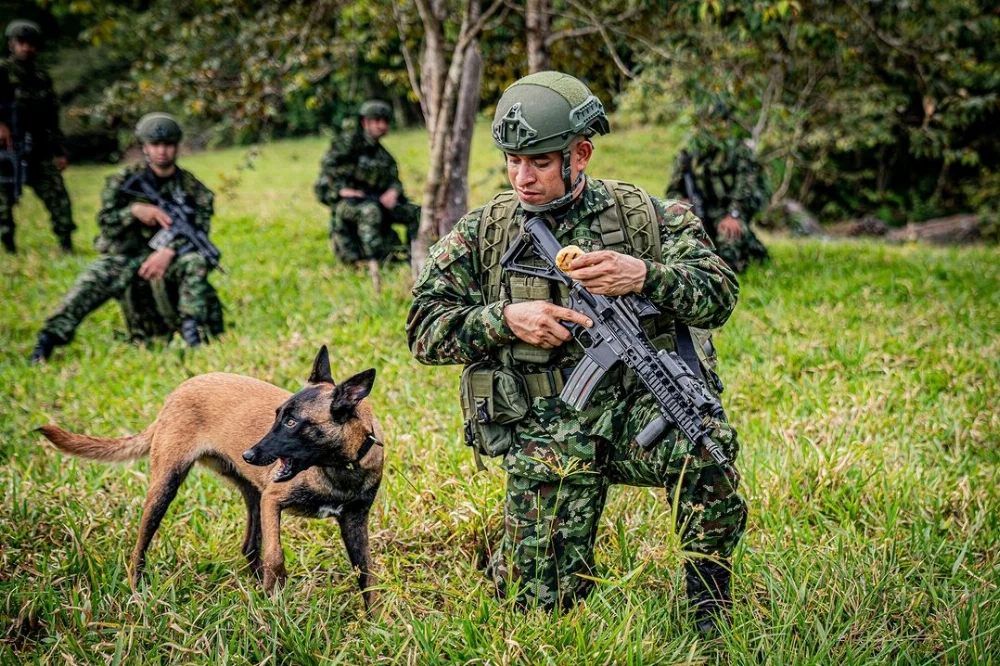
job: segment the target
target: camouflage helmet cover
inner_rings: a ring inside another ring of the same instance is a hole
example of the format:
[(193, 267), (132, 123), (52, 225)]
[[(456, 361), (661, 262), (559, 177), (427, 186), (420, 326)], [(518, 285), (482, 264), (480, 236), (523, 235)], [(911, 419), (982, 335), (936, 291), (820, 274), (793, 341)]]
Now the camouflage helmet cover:
[(175, 144), (179, 143), (183, 135), (182, 127), (172, 115), (161, 112), (155, 112), (144, 115), (138, 122), (136, 126), (136, 135), (142, 143), (160, 143)]
[(391, 120), (392, 116), (392, 108), (388, 103), (377, 99), (371, 99), (364, 102), (360, 107), (358, 115), (363, 118), (377, 118), (387, 120)]
[(498, 102), (492, 126), (493, 142), (504, 153), (537, 154), (565, 150), (575, 136), (610, 133), (610, 126), (602, 103), (578, 78), (559, 72), (547, 71), (523, 77), (506, 89)]
[(14, 39), (34, 44), (39, 44), (42, 39), (42, 31), (39, 25), (33, 21), (18, 19), (9, 23), (5, 32), (5, 36), (9, 39)]

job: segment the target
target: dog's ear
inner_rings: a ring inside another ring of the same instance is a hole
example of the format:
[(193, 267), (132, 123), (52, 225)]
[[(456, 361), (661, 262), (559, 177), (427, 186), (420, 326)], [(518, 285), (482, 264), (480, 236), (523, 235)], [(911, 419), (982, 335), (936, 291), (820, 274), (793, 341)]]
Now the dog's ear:
[(355, 375), (335, 387), (331, 395), (331, 416), (335, 422), (341, 423), (345, 422), (353, 415), (355, 407), (370, 393), (374, 382), (376, 371), (372, 368)]
[(326, 345), (323, 345), (319, 351), (314, 361), (311, 374), (308, 380), (309, 383), (314, 384), (326, 383), (333, 384), (335, 383), (332, 377), (328, 351)]

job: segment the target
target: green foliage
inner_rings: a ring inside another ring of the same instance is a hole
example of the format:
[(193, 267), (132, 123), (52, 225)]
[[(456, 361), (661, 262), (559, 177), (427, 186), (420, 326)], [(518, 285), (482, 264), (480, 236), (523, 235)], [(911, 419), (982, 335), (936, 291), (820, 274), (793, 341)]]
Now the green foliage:
[[(845, 242), (770, 241), (775, 263), (743, 275), (740, 306), (717, 340), (727, 408), (745, 442), (739, 464), (751, 510), (750, 529), (737, 557), (735, 628), (719, 641), (706, 642), (693, 635), (683, 599), (680, 557), (665, 497), (651, 490), (615, 488), (600, 526), (597, 593), (584, 605), (562, 615), (521, 614), (495, 599), (475, 564), (485, 539), (499, 527), (504, 482), (496, 467), (476, 476), (470, 453), (459, 441), (458, 368), (424, 368), (409, 356), (402, 328), (408, 304), (408, 270), (391, 268), (375, 295), (366, 274), (333, 264), (326, 242), (327, 216), (310, 192), (325, 142), (310, 138), (265, 145), (218, 202), (213, 237), (226, 256), (227, 275), (213, 277), (228, 308), (230, 330), (220, 342), (192, 353), (179, 346), (134, 348), (114, 336), (124, 325), (113, 305), (100, 309), (48, 366), (29, 368), (26, 359), (38, 328), (91, 255), (59, 255), (39, 202), (30, 194), (18, 210), (21, 253), (0, 263), (6, 297), (0, 307), (0, 663), (247, 664), (730, 664), (992, 664), (1000, 648), (998, 440), (1000, 253), (996, 248), (938, 249)], [(205, 371), (236, 371), (294, 390), (303, 384), (316, 348), (330, 343), (337, 378), (372, 365), (379, 369), (372, 402), (387, 432), (387, 474), (373, 514), (372, 543), (386, 606), (381, 618), (367, 620), (334, 522), (288, 517), (282, 527), (291, 580), (274, 599), (264, 595), (239, 554), (244, 514), (239, 493), (205, 469), (190, 474), (149, 552), (146, 581), (132, 594), (125, 573), (148, 479), (148, 462), (108, 466), (71, 459), (43, 446), (33, 429), (49, 421), (104, 437), (136, 432), (153, 420), (167, 394), (182, 380)], [(656, 127), (599, 137), (592, 173), (658, 188), (680, 132)], [(67, 177), (83, 239), (94, 235), (98, 189), (110, 168), (70, 168)], [(487, 125), (481, 123), (473, 140), (471, 202), (483, 203), (500, 181)], [(408, 187), (418, 187), (425, 171), (426, 135), (413, 131), (387, 137)], [(245, 157), (232, 149), (183, 158), (185, 164), (217, 191)]]
[(944, 0), (895, 0), (798, 3), (772, 0), (686, 3), (675, 15), (661, 54), (672, 59), (643, 80), (644, 87), (660, 78), (669, 79), (676, 96), (702, 110), (721, 100), (735, 108), (737, 118), (758, 142), (763, 160), (794, 164), (789, 195), (812, 203), (828, 219), (876, 212), (892, 223), (978, 208), (996, 195), (995, 183), (978, 183), (979, 174), (996, 172), (1000, 164), (1000, 68), (1000, 20), (993, 3)]

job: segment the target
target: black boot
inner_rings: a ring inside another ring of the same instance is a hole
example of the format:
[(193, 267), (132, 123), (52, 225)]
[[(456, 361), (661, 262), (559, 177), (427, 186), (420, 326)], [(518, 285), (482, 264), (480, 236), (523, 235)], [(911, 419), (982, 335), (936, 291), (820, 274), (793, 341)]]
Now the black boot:
[(198, 328), (198, 322), (192, 318), (185, 318), (181, 324), (180, 335), (183, 340), (188, 346), (193, 348), (200, 346), (202, 342)]
[(54, 348), (61, 342), (52, 335), (43, 331), (39, 333), (35, 346), (30, 357), (30, 364), (39, 364), (45, 362), (50, 356)]
[(59, 236), (59, 246), (63, 253), (68, 254), (73, 254), (74, 250), (71, 236), (68, 235), (64, 236)]
[(730, 625), (730, 610), (732, 605), (731, 590), (731, 576), (730, 563), (725, 560), (721, 562), (704, 559), (685, 562), (685, 569), (688, 598), (694, 611), (696, 628), (701, 635), (709, 636), (718, 634), (721, 629)]
[(12, 232), (0, 235), (0, 242), (8, 253), (12, 254), (16, 253), (16, 247), (14, 239), (14, 235)]

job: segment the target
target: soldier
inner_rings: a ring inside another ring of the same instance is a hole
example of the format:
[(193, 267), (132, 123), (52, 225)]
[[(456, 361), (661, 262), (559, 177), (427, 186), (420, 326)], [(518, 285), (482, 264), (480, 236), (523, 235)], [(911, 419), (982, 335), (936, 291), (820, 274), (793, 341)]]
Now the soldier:
[(163, 210), (147, 202), (136, 192), (133, 179), (144, 178), (161, 194), (176, 198), (182, 194), (196, 211), (189, 223), (208, 233), (213, 212), (213, 193), (190, 173), (178, 167), (175, 162), (182, 133), (181, 127), (173, 117), (164, 113), (151, 113), (140, 119), (135, 130), (147, 163), (131, 165), (109, 178), (101, 195), (102, 203), (97, 218), (101, 232), (94, 244), (103, 255), (84, 270), (53, 315), (46, 320), (31, 356), (31, 362), (37, 363), (47, 359), (55, 346), (67, 344), (73, 339), (76, 329), (87, 315), (109, 299), (124, 297), (137, 277), (155, 287), (159, 280), (176, 292), (181, 338), (192, 348), (203, 342), (202, 331), (215, 308), (215, 293), (207, 279), (209, 265), (205, 258), (191, 249), (187, 240), (179, 235), (161, 250), (152, 251), (147, 243), (159, 229), (169, 227), (172, 220)]
[[(320, 176), (315, 185), (316, 195), (322, 203), (331, 207), (331, 242), (336, 256), (345, 263), (385, 259), (398, 249), (408, 258), (409, 245), (415, 238), (419, 222), (420, 208), (406, 200), (400, 180), (396, 161), (380, 142), (389, 130), (391, 107), (383, 101), (369, 100), (360, 106), (358, 124), (345, 128), (323, 157)], [(403, 224), (406, 230), (406, 244), (401, 248), (392, 224)]]
[[(716, 248), (716, 252), (738, 273), (742, 273), (750, 262), (765, 262), (769, 256), (767, 250), (751, 229), (750, 224), (754, 217), (766, 207), (770, 196), (762, 168), (745, 140), (735, 136), (728, 107), (719, 104), (710, 112), (703, 115), (695, 134), (686, 150), (679, 154), (666, 193), (667, 197), (688, 200), (700, 195), (704, 205), (705, 227)], [(697, 193), (689, 192), (683, 180), (688, 169), (693, 177), (692, 183)]]
[[(583, 353), (561, 322), (591, 325), (585, 317), (566, 307), (567, 295), (543, 279), (507, 274), (499, 268), (500, 257), (529, 216), (544, 216), (561, 245), (575, 244), (587, 252), (570, 264), (569, 274), (594, 293), (616, 295), (640, 291), (662, 311), (649, 332), (658, 348), (676, 349), (675, 325), (722, 326), (735, 307), (739, 289), (733, 273), (713, 252), (700, 223), (683, 203), (653, 198), (632, 184), (593, 179), (584, 173), (594, 150), (591, 137), (611, 131), (602, 104), (582, 82), (566, 74), (542, 71), (519, 80), (502, 94), (493, 121), (493, 142), (504, 154), (512, 190), (498, 194), (485, 206), (468, 213), (433, 249), (417, 282), (407, 324), (409, 347), (419, 361), (430, 364), (466, 364), (461, 383), (467, 442), (484, 455), (502, 455), (507, 476), (504, 535), (489, 568), (499, 591), (516, 589), (519, 602), (550, 608), (587, 596), (594, 582), (594, 542), (610, 484), (665, 487), (669, 498), (679, 488), (678, 526), (689, 549), (706, 556), (686, 563), (687, 586), (700, 630), (711, 631), (730, 606), (730, 558), (744, 530), (747, 507), (735, 489), (739, 480), (734, 470), (728, 480), (705, 452), (669, 427), (652, 451), (638, 449), (632, 439), (659, 414), (652, 399), (628, 372), (612, 372), (598, 388), (588, 408), (577, 413), (560, 400), (559, 392)], [(736, 433), (726, 422), (714, 422), (713, 436), (732, 462), (738, 453)]]
[[(53, 230), (63, 252), (72, 252), (72, 233), (75, 229), (70, 202), (61, 173), (67, 166), (66, 152), (63, 143), (63, 135), (59, 127), (59, 109), (51, 78), (35, 62), (42, 40), (41, 28), (31, 21), (15, 20), (8, 25), (6, 31), (11, 57), (0, 61), (0, 149), (12, 150), (16, 143), (30, 146), (27, 158), (27, 180), (49, 211)], [(7, 252), (15, 253), (14, 222), (12, 211), (14, 194), (10, 182), (0, 186), (0, 240)]]

